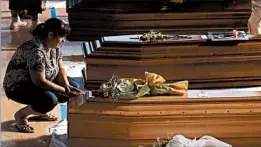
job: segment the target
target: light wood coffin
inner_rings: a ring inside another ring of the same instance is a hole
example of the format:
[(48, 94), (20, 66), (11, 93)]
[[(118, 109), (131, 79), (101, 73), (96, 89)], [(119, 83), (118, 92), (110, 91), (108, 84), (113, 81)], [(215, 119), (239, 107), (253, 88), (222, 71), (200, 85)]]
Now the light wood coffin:
[(261, 68), (261, 39), (252, 39), (245, 41), (217, 41), (217, 42), (201, 39), (201, 35), (192, 35), (194, 40), (185, 41), (175, 40), (170, 40), (150, 43), (142, 42), (137, 39), (130, 39), (138, 36), (136, 35), (127, 35), (125, 36), (120, 36), (104, 37), (104, 39), (87, 45), (89, 47), (88, 54), (85, 59), (87, 63), (87, 72), (88, 80), (86, 85), (88, 89), (96, 88), (109, 79), (113, 74), (123, 78), (137, 78), (144, 79), (144, 71), (156, 73), (164, 77), (169, 82), (188, 80), (190, 88), (238, 87), (249, 86), (256, 86), (261, 85)]
[(125, 100), (111, 101), (107, 99), (97, 98), (89, 98), (86, 103), (78, 107), (74, 106), (69, 108), (68, 120), (69, 122), (69, 147), (137, 147), (140, 145), (151, 146), (155, 141), (157, 137), (166, 137), (181, 134), (189, 138), (200, 137), (204, 135), (209, 135), (230, 144), (234, 147), (256, 147), (261, 146), (261, 93), (254, 91), (251, 92), (219, 90), (202, 90), (209, 97), (204, 97), (199, 90), (190, 90), (188, 96), (181, 97), (179, 96), (168, 96), (146, 97), (139, 98), (135, 100)]

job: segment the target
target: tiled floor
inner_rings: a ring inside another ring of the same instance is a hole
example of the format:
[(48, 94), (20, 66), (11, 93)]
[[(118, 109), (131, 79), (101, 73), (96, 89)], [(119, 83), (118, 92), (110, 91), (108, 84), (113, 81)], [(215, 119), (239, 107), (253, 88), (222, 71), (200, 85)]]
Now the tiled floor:
[[(58, 122), (30, 122), (36, 130), (36, 132), (32, 134), (28, 134), (16, 132), (16, 130), (13, 126), (14, 122), (14, 118), (13, 116), (16, 111), (24, 106), (7, 99), (2, 89), (3, 77), (5, 73), (6, 67), (14, 52), (16, 47), (23, 42), (31, 38), (31, 36), (28, 31), (28, 27), (30, 26), (30, 20), (27, 20), (29, 24), (27, 28), (21, 28), (16, 31), (12, 31), (8, 30), (8, 26), (10, 22), (10, 13), (8, 9), (8, 1), (1, 1), (1, 12), (2, 10), (1, 19), (1, 40), (0, 63), (0, 82), (1, 120), (1, 139), (2, 141), (0, 146), (3, 147), (48, 147), (50, 139), (48, 128), (56, 124)], [(81, 42), (68, 42), (64, 44), (63, 52), (65, 56), (82, 55)], [(57, 11), (57, 15), (58, 17), (67, 21), (67, 16), (66, 12), (64, 8), (58, 8)], [(43, 14), (39, 15), (39, 20), (43, 22), (50, 17), (50, 11), (43, 11)], [(51, 113), (57, 116), (60, 116), (59, 107), (56, 107)]]

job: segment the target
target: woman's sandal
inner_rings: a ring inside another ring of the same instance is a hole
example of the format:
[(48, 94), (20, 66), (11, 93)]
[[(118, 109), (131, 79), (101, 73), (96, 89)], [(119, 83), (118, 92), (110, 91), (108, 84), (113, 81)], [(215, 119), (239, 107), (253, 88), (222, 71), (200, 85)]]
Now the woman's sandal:
[(34, 133), (34, 128), (28, 124), (15, 124), (15, 128), (20, 132), (25, 133)]
[(40, 116), (33, 116), (28, 118), (28, 121), (57, 121), (58, 119), (58, 118), (50, 114), (42, 116), (38, 115)]

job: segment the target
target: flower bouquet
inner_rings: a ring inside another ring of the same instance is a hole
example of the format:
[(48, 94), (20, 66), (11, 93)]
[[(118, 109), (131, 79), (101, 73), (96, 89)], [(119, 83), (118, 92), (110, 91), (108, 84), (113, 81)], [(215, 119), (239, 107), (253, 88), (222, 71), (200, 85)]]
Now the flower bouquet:
[(117, 76), (113, 75), (108, 81), (108, 82), (102, 84), (99, 89), (95, 90), (92, 91), (93, 95), (96, 96), (113, 99), (133, 99), (144, 96), (171, 95), (179, 95), (183, 96), (183, 95), (187, 94), (188, 86), (188, 81), (183, 81), (172, 83), (165, 83), (166, 80), (161, 76), (157, 74), (153, 73), (145, 72), (145, 79), (125, 78), (118, 78)]
[(159, 31), (151, 30), (147, 33), (144, 33), (143, 35), (138, 38), (142, 41), (152, 42), (165, 40), (169, 38), (169, 36), (161, 33)]
[[(164, 40), (172, 39), (176, 40), (183, 39), (191, 39), (193, 38), (189, 35), (183, 35), (171, 34), (173, 35), (164, 34), (156, 30), (151, 30), (147, 33), (145, 33), (139, 37), (137, 38), (141, 41), (150, 42), (165, 41)], [(138, 39), (136, 38), (130, 38), (133, 39)]]

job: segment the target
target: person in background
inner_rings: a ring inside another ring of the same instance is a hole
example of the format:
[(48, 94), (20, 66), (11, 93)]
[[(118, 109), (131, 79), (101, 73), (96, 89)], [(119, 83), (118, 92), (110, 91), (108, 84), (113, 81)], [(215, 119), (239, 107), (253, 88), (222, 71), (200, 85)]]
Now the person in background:
[(252, 34), (253, 35), (259, 35), (261, 33), (259, 29), (260, 28), (259, 24), (261, 20), (261, 0), (251, 0), (252, 9), (251, 7), (252, 12), (250, 17), (248, 21), (248, 33)]
[(21, 27), (25, 27), (27, 24), (27, 22), (21, 20), (18, 14), (22, 11), (26, 10), (25, 9), (25, 6), (23, 2), (20, 1), (22, 0), (9, 0), (9, 8), (11, 12), (11, 23), (9, 27), (10, 30), (12, 30), (16, 29), (21, 26)]
[[(22, 13), (30, 16), (31, 20), (31, 24), (30, 31), (32, 31), (37, 25), (39, 21), (38, 20), (38, 14), (45, 10), (46, 10), (46, 0), (9, 0), (9, 8), (11, 11), (11, 16), (12, 18), (10, 26), (10, 30), (12, 30), (16, 29), (21, 26), (23, 27), (27, 26), (27, 22), (21, 20), (21, 19), (19, 16), (20, 13)], [(26, 12), (28, 13), (23, 13)]]
[(26, 6), (26, 10), (27, 10), (29, 16), (31, 16), (31, 21), (30, 32), (32, 32), (38, 24), (39, 22), (38, 18), (38, 14), (41, 14), (43, 10), (44, 12), (46, 9), (46, 0), (25, 0), (28, 1), (29, 4)]
[(58, 118), (47, 113), (50, 111), (59, 103), (67, 102), (70, 97), (82, 95), (84, 93), (78, 88), (82, 86), (77, 81), (72, 78), (68, 77), (64, 68), (62, 59), (61, 46), (70, 31), (70, 27), (61, 20), (56, 18), (51, 18), (44, 22), (45, 23), (38, 24), (32, 33), (33, 39), (23, 43), (17, 48), (10, 61), (7, 67), (4, 79), (3, 86), (7, 97), (16, 102), (27, 105), (27, 106), (16, 112), (14, 116), (16, 123), (15, 127), (21, 132), (30, 133), (34, 133), (34, 128), (28, 124), (28, 116), (33, 114), (38, 116), (38, 120), (49, 121), (54, 121)]

